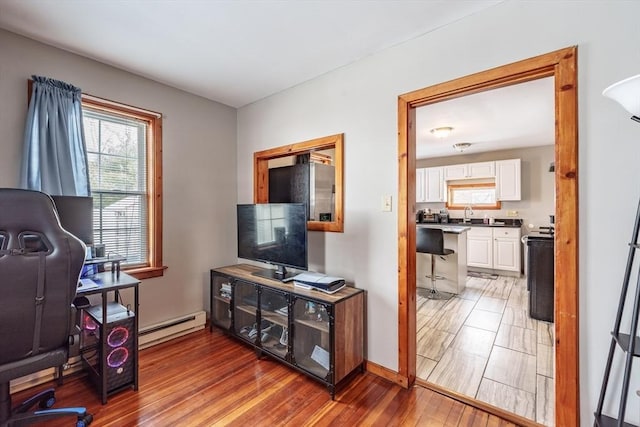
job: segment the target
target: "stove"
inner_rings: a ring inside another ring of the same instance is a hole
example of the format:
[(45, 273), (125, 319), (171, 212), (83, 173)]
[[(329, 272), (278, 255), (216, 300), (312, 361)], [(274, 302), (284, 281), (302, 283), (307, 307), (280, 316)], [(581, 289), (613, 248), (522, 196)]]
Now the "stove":
[(554, 229), (552, 225), (549, 227), (541, 227), (522, 238), (525, 245), (526, 259), (526, 264), (527, 288), (530, 292), (529, 301), (529, 314), (531, 318), (550, 322), (554, 322)]
[(530, 239), (536, 240), (540, 240), (544, 239), (549, 240), (554, 240), (555, 229), (553, 225), (552, 226), (540, 227), (536, 230), (532, 230), (529, 234), (523, 237), (523, 243)]

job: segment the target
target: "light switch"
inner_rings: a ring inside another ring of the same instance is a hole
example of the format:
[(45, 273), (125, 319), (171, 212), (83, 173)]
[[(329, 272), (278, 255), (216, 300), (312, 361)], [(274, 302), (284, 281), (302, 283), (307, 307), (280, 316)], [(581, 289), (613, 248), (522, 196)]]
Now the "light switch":
[(390, 195), (384, 195), (386, 196), (382, 196), (382, 211), (385, 212), (391, 212), (392, 210), (392, 196)]

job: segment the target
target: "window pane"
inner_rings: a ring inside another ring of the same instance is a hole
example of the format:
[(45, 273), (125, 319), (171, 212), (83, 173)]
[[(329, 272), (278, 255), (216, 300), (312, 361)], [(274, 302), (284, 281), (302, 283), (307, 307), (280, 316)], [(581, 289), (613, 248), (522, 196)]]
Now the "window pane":
[(125, 257), (128, 264), (145, 262), (147, 257), (146, 208), (145, 197), (141, 195), (99, 193), (93, 192), (94, 202), (94, 229), (96, 241), (105, 244), (107, 254), (116, 253)]
[(97, 152), (99, 148), (99, 120), (89, 117), (83, 117), (84, 125), (85, 141), (88, 151)]
[(104, 244), (107, 254), (117, 254), (126, 257), (124, 264), (145, 264), (149, 261), (146, 163), (146, 123), (86, 108), (83, 112), (88, 154), (91, 190), (94, 201), (94, 242)]
[(472, 206), (483, 206), (492, 207), (496, 206), (496, 194), (494, 185), (480, 185), (482, 186), (477, 185), (458, 185), (449, 187), (449, 200), (448, 205), (457, 207)]

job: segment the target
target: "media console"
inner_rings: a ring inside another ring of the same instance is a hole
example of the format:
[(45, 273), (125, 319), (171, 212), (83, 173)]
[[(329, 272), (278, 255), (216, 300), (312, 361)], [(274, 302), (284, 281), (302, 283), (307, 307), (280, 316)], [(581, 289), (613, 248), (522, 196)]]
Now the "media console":
[(328, 388), (333, 400), (335, 396), (336, 386), (351, 373), (364, 367), (364, 291), (348, 286), (333, 294), (328, 294), (315, 290), (300, 289), (292, 284), (254, 275), (260, 268), (244, 264), (213, 268), (210, 272), (210, 298), (211, 316), (210, 331), (215, 326), (253, 347), (259, 356), (267, 355), (325, 384)]

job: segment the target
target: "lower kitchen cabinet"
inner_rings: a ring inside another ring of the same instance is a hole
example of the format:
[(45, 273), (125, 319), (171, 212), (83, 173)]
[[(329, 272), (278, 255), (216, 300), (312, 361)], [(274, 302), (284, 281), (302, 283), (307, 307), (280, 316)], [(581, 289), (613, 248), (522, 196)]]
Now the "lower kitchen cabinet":
[(493, 233), (491, 228), (487, 227), (471, 227), (467, 232), (467, 266), (472, 267), (493, 268)]
[(467, 266), (499, 270), (520, 272), (521, 268), (521, 245), (520, 238), (521, 230), (518, 228), (504, 227), (471, 227), (467, 234)]
[(493, 268), (497, 270), (515, 271), (520, 273), (521, 269), (521, 250), (520, 229), (512, 228), (493, 228)]
[(211, 330), (217, 327), (254, 348), (258, 355), (267, 355), (325, 384), (334, 398), (337, 385), (354, 371), (364, 369), (364, 293), (361, 289), (346, 287), (333, 294), (299, 288), (291, 284), (252, 275), (262, 269), (249, 265), (241, 264), (212, 269), (210, 275)]

